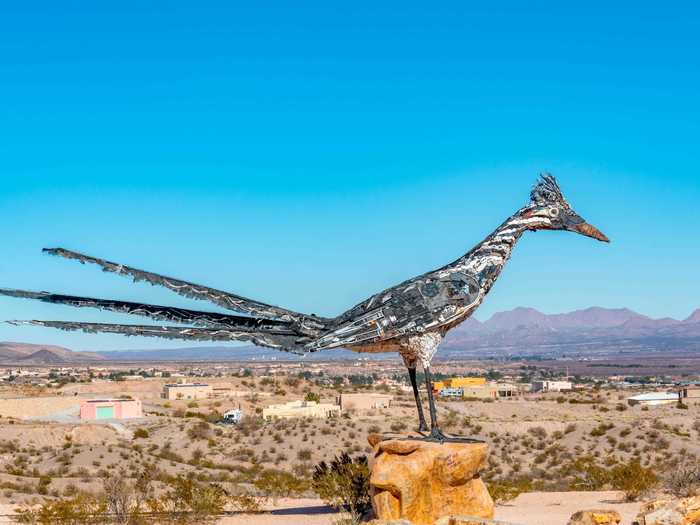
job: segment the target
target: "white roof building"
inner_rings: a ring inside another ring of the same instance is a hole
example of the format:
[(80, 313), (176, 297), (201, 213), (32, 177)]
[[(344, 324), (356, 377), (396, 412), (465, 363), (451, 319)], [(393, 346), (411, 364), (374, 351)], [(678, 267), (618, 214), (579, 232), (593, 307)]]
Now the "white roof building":
[(651, 406), (658, 405), (671, 404), (679, 401), (679, 397), (678, 393), (670, 392), (653, 392), (649, 393), (645, 393), (630, 397), (627, 400), (629, 405), (633, 406), (638, 404)]

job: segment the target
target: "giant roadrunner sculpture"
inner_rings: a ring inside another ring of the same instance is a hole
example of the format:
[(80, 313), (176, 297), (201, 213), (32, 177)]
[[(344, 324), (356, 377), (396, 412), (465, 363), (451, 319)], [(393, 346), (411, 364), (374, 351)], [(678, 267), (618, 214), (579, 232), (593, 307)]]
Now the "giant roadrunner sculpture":
[(529, 203), (510, 217), (482, 242), (452, 263), (409, 280), (374, 295), (335, 318), (308, 315), (253, 300), (231, 293), (144, 271), (59, 248), (45, 249), (46, 253), (100, 266), (105, 271), (132, 277), (134, 281), (144, 281), (167, 288), (185, 297), (209, 301), (221, 307), (247, 315), (234, 315), (128, 302), (80, 297), (43, 292), (0, 289), (0, 294), (80, 307), (88, 307), (148, 317), (154, 320), (181, 323), (189, 326), (153, 326), (51, 321), (9, 321), (14, 324), (27, 324), (94, 333), (102, 332), (198, 341), (248, 341), (258, 345), (301, 354), (340, 347), (359, 352), (398, 352), (408, 369), (418, 411), (420, 432), (428, 432), (416, 379), (416, 368), (419, 362), (425, 373), (431, 428), (425, 439), (442, 441), (450, 439), (439, 430), (431, 380), (430, 363), (446, 333), (472, 315), (490, 290), (509, 258), (514, 245), (526, 230), (568, 230), (608, 243), (608, 238), (576, 214), (563, 196), (554, 177), (544, 174), (532, 190)]

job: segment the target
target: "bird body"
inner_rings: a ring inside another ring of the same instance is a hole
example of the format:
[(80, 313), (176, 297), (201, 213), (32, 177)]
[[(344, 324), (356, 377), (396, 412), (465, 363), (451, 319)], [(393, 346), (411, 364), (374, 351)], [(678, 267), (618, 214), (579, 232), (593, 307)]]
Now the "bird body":
[[(446, 333), (472, 315), (487, 295), (510, 257), (515, 244), (527, 230), (569, 230), (603, 241), (608, 241), (607, 237), (579, 217), (564, 198), (554, 177), (545, 174), (532, 190), (528, 204), (516, 212), (480, 243), (455, 261), (375, 294), (338, 316), (330, 318), (304, 314), (243, 297), (235, 294), (137, 269), (131, 267), (59, 248), (45, 249), (50, 254), (98, 265), (105, 271), (131, 277), (135, 281), (144, 281), (167, 288), (182, 296), (206, 301), (245, 315), (234, 315), (112, 300), (88, 298), (42, 292), (0, 289), (0, 294), (80, 307), (90, 307), (147, 317), (154, 320), (181, 323), (189, 326), (130, 325), (53, 321), (9, 321), (15, 324), (32, 324), (68, 330), (77, 330), (200, 341), (248, 341), (258, 345), (302, 354), (340, 347), (360, 352), (398, 352), (409, 370), (421, 422), (421, 427), (425, 427), (415, 376), (416, 367), (419, 362), (425, 371), (428, 383), (430, 363)], [(437, 427), (432, 390), (428, 388), (433, 428), (431, 438), (444, 440)]]

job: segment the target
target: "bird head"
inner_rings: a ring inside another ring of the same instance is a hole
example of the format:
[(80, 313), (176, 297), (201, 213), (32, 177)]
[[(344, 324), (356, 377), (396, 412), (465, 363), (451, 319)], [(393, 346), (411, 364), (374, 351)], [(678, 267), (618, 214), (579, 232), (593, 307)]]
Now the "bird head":
[(544, 173), (532, 189), (530, 203), (520, 211), (521, 217), (527, 220), (528, 229), (535, 230), (545, 229), (554, 230), (564, 230), (577, 233), (605, 242), (610, 242), (608, 238), (596, 228), (589, 224), (573, 210), (564, 197), (555, 178), (551, 174)]

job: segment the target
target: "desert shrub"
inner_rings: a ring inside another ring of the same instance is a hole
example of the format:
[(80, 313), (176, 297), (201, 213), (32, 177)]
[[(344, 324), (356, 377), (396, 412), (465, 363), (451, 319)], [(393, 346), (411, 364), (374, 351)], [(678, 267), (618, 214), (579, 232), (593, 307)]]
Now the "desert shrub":
[(352, 519), (358, 522), (362, 515), (366, 513), (370, 507), (369, 482), (369, 470), (366, 456), (360, 456), (352, 459), (346, 452), (336, 457), (329, 463), (323, 461), (315, 467), (312, 479), (312, 488), (326, 504), (338, 510), (344, 510), (350, 514)]
[(638, 460), (629, 463), (617, 465), (610, 470), (610, 481), (611, 485), (614, 489), (624, 491), (626, 501), (635, 501), (655, 486), (656, 486), (659, 480), (653, 470), (642, 466)]
[(312, 392), (307, 392), (305, 396), (305, 401), (319, 402), (320, 404), (320, 396), (318, 393)]
[(198, 483), (194, 480), (179, 476), (169, 482), (170, 489), (164, 499), (166, 511), (172, 515), (185, 514), (191, 523), (201, 523), (214, 522), (223, 511), (226, 501), (225, 492), (218, 485)]
[(37, 485), (37, 493), (43, 495), (47, 495), (49, 486), (52, 480), (50, 476), (44, 475), (39, 477), (39, 481)]
[(593, 437), (599, 437), (605, 435), (610, 429), (614, 428), (614, 424), (610, 423), (606, 424), (602, 423), (598, 425), (598, 426), (591, 430), (590, 435)]
[(532, 481), (527, 478), (516, 478), (514, 479), (505, 479), (490, 481), (487, 485), (488, 491), (494, 501), (498, 504), (507, 502), (517, 497), (520, 493), (532, 491)]
[(547, 436), (547, 430), (540, 426), (536, 427), (533, 427), (529, 429), (528, 430), (529, 433), (536, 437), (540, 439), (545, 439)]
[(300, 449), (297, 454), (298, 459), (301, 461), (307, 461), (311, 460), (312, 455), (311, 450), (307, 449)]
[(309, 483), (305, 480), (297, 477), (288, 472), (274, 469), (269, 469), (262, 472), (254, 482), (254, 486), (264, 494), (272, 498), (275, 504), (278, 497), (285, 497), (298, 496), (309, 488)]
[(665, 488), (676, 497), (687, 497), (695, 495), (700, 489), (700, 462), (695, 458), (684, 456), (669, 468), (664, 481)]
[(189, 438), (194, 440), (197, 439), (208, 439), (210, 436), (210, 429), (209, 424), (205, 421), (200, 421), (189, 428), (187, 433)]
[(234, 510), (246, 513), (256, 513), (261, 512), (265, 499), (248, 493), (243, 492), (234, 494), (229, 497), (229, 501)]
[(589, 455), (578, 458), (567, 466), (567, 472), (573, 476), (573, 480), (571, 483), (571, 487), (576, 490), (593, 491), (602, 489), (609, 481), (609, 474), (606, 469), (599, 465), (596, 461), (594, 457)]
[(102, 499), (86, 493), (80, 493), (71, 498), (64, 498), (45, 502), (38, 508), (28, 508), (20, 510), (17, 514), (16, 520), (20, 523), (30, 524), (51, 525), (58, 523), (75, 524), (95, 524), (104, 523), (104, 515), (107, 510), (106, 502)]
[(135, 439), (142, 438), (148, 438), (149, 434), (147, 430), (142, 428), (139, 428), (135, 430), (133, 435)]
[(399, 432), (405, 430), (407, 427), (405, 423), (403, 422), (395, 422), (390, 425), (390, 429), (394, 432)]

